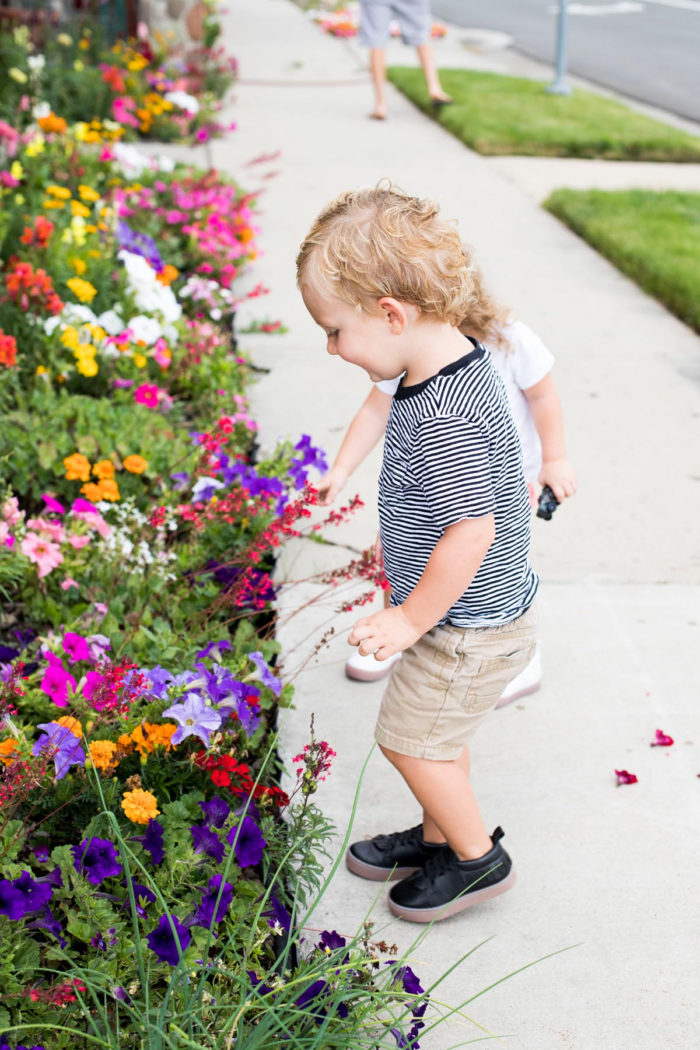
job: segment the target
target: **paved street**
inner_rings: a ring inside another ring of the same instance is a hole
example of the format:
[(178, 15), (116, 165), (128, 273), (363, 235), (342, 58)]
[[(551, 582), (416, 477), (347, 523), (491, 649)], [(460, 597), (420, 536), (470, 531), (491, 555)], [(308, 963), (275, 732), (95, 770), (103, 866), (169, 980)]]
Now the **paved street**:
[[(700, 0), (641, 0), (621, 3), (610, 0), (579, 3), (569, 0), (568, 35), (569, 70), (593, 82), (651, 105), (666, 109), (686, 119), (700, 121)], [(513, 35), (515, 48), (525, 54), (554, 64), (557, 0), (436, 0), (432, 0), (433, 14), (461, 26), (500, 30)]]

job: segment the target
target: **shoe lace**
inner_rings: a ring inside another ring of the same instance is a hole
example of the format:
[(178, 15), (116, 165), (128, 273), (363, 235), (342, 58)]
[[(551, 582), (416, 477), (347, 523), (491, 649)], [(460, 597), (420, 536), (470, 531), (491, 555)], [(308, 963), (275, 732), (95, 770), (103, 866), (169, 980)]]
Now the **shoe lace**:
[(446, 848), (437, 851), (426, 862), (423, 867), (423, 874), (429, 879), (435, 879), (444, 873), (454, 862), (455, 856), (451, 849)]
[(376, 843), (382, 848), (391, 848), (397, 846), (413, 845), (422, 842), (422, 825), (418, 825), (414, 827), (400, 832), (377, 836)]

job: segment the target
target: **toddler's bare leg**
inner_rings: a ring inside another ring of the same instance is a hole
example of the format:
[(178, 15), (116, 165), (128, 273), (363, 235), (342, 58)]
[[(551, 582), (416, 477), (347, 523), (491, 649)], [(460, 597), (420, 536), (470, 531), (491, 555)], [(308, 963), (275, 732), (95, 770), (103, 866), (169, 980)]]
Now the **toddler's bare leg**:
[(406, 756), (380, 745), (382, 752), (401, 774), (432, 823), (429, 827), (429, 831), (434, 827), (443, 833), (432, 840), (439, 841), (444, 838), (461, 860), (478, 859), (491, 849), (493, 844), (484, 824), (469, 779), (464, 763), (464, 755), (453, 761), (436, 761)]
[(387, 110), (386, 103), (385, 86), (386, 80), (384, 50), (380, 48), (371, 48), (369, 54), (370, 68), (375, 96), (375, 106), (372, 115), (380, 118), (386, 116)]
[[(425, 809), (423, 811), (423, 835), (424, 841), (433, 843), (444, 842), (446, 837), (438, 826)], [(463, 752), (456, 761), (461, 767), (468, 780), (470, 776), (470, 756), (468, 746), (465, 745)]]
[(428, 91), (431, 98), (435, 100), (445, 100), (448, 98), (441, 85), (435, 62), (433, 47), (428, 43), (417, 45), (416, 49), (425, 78)]

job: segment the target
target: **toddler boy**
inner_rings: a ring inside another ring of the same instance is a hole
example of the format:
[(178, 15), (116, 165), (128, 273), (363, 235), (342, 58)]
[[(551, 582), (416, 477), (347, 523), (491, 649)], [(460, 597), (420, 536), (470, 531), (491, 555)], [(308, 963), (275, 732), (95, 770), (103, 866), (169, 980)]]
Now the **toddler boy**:
[(532, 605), (539, 582), (529, 563), (529, 502), (518, 438), (503, 385), (483, 345), (462, 335), (457, 326), (479, 311), (480, 285), (454, 227), (439, 216), (437, 205), (381, 183), (377, 188), (344, 193), (319, 214), (297, 257), (298, 284), (309, 313), (326, 332), (328, 352), (364, 369), (374, 382), (404, 374), (391, 406), (379, 485), (380, 532), (385, 570), (392, 589), (392, 606), (356, 622), (348, 642), (384, 661), (401, 650), (405, 656), (393, 667), (381, 705), (375, 734), (381, 751), (402, 775), (424, 811), (421, 826), (352, 844), (346, 859), (351, 872), (371, 880), (401, 879), (388, 895), (393, 914), (412, 921), (429, 923), (508, 890), (515, 880), (511, 859), (501, 845), (502, 829), (487, 833), (469, 779), (469, 737), (500, 697), (506, 684), (524, 668), (534, 653), (536, 626)]

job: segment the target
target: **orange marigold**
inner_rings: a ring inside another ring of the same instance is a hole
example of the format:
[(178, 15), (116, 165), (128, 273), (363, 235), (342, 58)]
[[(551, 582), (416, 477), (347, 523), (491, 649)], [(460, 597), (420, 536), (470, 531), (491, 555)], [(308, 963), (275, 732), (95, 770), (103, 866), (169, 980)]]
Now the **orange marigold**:
[(4, 765), (10, 765), (19, 750), (16, 742), (12, 737), (0, 742), (0, 760)]
[(135, 789), (124, 793), (121, 806), (125, 814), (130, 821), (140, 824), (147, 824), (159, 814), (156, 797), (150, 792), (142, 789)]
[(79, 480), (87, 482), (90, 476), (90, 464), (87, 458), (82, 454), (76, 453), (63, 459), (63, 462), (66, 469), (66, 476), (67, 480)]
[(62, 726), (68, 729), (79, 739), (82, 737), (83, 733), (81, 724), (78, 719), (71, 716), (63, 716), (54, 720)]
[(156, 276), (156, 280), (163, 285), (168, 286), (179, 276), (179, 272), (176, 267), (170, 264), (165, 264), (163, 268)]
[(133, 474), (142, 474), (147, 469), (148, 463), (144, 458), (137, 454), (133, 454), (126, 457), (123, 462), (124, 469)]
[(114, 478), (114, 465), (110, 459), (103, 459), (95, 464), (92, 469), (92, 473), (101, 480)]
[(89, 747), (90, 757), (95, 768), (99, 770), (109, 771), (115, 766), (115, 755), (117, 751), (117, 745), (111, 741), (105, 740), (98, 740), (89, 743)]
[(67, 129), (67, 123), (65, 119), (56, 115), (52, 111), (48, 116), (39, 118), (37, 122), (40, 128), (46, 133), (52, 133), (63, 134)]

